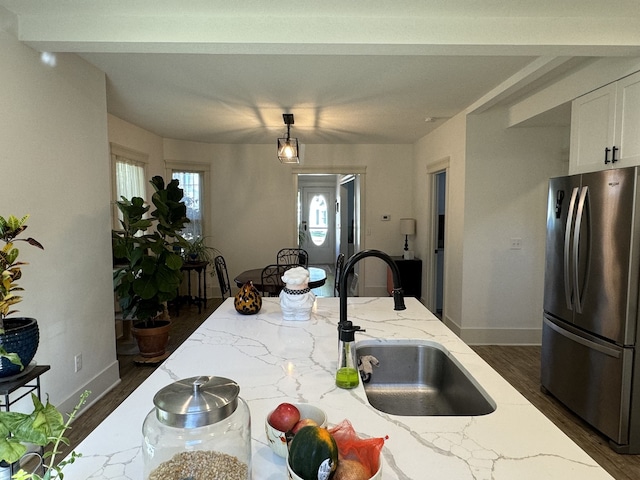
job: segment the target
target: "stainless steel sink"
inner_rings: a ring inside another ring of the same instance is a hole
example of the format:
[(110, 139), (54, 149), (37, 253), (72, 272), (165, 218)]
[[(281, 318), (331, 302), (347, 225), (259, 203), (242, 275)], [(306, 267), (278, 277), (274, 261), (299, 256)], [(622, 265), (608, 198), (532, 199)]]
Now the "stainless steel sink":
[(372, 355), (378, 360), (380, 366), (374, 367), (369, 383), (364, 383), (364, 387), (369, 403), (377, 410), (394, 415), (415, 416), (471, 416), (484, 415), (495, 411), (495, 403), (462, 366), (443, 346), (435, 342), (407, 340), (392, 340), (384, 341), (366, 340), (356, 343), (357, 356)]

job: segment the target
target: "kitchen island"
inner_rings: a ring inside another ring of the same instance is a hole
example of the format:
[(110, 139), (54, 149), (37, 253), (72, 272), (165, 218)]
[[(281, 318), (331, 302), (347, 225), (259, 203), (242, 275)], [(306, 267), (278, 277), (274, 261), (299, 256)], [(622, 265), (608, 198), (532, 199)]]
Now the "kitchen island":
[(153, 396), (161, 388), (180, 379), (201, 375), (214, 375), (234, 379), (241, 387), (240, 395), (249, 405), (252, 422), (252, 468), (254, 480), (281, 480), (286, 478), (285, 460), (275, 455), (268, 445), (264, 429), (265, 415), (281, 402), (311, 403), (324, 409), (331, 425), (348, 418), (362, 436), (387, 437), (382, 454), (383, 480), (443, 480), (612, 479), (602, 468), (415, 299), (407, 298), (405, 311), (394, 311), (392, 298), (348, 298), (348, 318), (367, 331), (357, 335), (356, 340), (385, 339), (425, 339), (440, 343), (462, 364), (496, 403), (496, 412), (481, 416), (448, 417), (444, 416), (418, 417), (396, 416), (379, 412), (369, 405), (362, 384), (350, 391), (337, 388), (334, 382), (337, 359), (339, 298), (318, 298), (310, 322), (283, 322), (278, 298), (265, 298), (259, 315), (244, 316), (235, 312), (232, 298), (226, 300), (165, 362), (76, 448), (84, 456), (65, 469), (65, 477), (71, 479), (142, 480), (141, 428), (144, 418), (153, 407)]

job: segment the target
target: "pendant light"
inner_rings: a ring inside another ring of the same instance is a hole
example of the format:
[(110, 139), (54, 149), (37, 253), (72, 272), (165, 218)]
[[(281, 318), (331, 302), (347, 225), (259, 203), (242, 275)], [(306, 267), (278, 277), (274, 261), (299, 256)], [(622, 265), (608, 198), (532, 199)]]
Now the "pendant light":
[(299, 163), (298, 148), (298, 138), (290, 138), (290, 128), (292, 124), (294, 124), (294, 114), (283, 114), (283, 118), (284, 122), (287, 126), (287, 134), (286, 138), (277, 138), (277, 152), (279, 160), (283, 163), (295, 164)]

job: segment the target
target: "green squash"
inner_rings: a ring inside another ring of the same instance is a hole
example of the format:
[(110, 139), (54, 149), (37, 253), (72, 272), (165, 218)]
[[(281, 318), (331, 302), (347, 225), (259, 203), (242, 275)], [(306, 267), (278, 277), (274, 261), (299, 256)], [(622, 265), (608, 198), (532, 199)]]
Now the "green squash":
[(296, 474), (304, 480), (328, 480), (336, 469), (338, 464), (338, 449), (335, 440), (326, 428), (315, 426), (305, 426), (298, 431), (293, 438), (290, 445), (288, 461), (291, 468)]

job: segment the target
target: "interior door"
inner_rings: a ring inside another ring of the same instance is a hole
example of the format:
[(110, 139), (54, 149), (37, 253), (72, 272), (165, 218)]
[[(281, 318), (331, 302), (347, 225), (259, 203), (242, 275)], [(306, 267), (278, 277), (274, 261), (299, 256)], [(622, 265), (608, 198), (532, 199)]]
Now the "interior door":
[(302, 211), (302, 223), (305, 240), (302, 247), (309, 253), (309, 265), (332, 265), (335, 261), (335, 187), (315, 186), (317, 187), (301, 187)]

